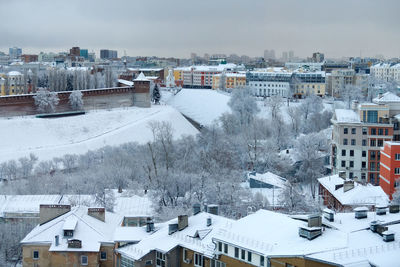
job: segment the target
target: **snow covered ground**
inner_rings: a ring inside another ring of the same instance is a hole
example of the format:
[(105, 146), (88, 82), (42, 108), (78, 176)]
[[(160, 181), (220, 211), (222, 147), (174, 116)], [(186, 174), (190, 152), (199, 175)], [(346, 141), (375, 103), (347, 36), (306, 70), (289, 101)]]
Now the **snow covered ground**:
[(91, 150), (98, 149), (107, 145), (119, 145), (128, 142), (132, 142), (145, 143), (152, 140), (153, 136), (147, 124), (152, 121), (165, 121), (171, 123), (174, 133), (174, 137), (178, 138), (184, 135), (191, 135), (199, 133), (178, 111), (171, 107), (160, 105), (149, 108), (140, 108), (134, 107), (119, 109), (107, 110), (89, 111), (86, 115), (53, 119), (40, 119), (32, 116), (24, 117), (14, 117), (10, 119), (4, 118), (0, 119), (0, 130), (1, 134), (4, 139), (0, 148), (0, 162), (29, 155), (29, 153), (34, 153), (41, 160), (46, 160), (66, 154), (81, 154)]
[(230, 95), (224, 93), (209, 89), (182, 89), (179, 93), (174, 96), (168, 96), (166, 103), (172, 106), (178, 110), (186, 116), (203, 125), (211, 125), (213, 121), (219, 118), (222, 114), (226, 112), (230, 112), (230, 107), (228, 106), (228, 102), (230, 99)]

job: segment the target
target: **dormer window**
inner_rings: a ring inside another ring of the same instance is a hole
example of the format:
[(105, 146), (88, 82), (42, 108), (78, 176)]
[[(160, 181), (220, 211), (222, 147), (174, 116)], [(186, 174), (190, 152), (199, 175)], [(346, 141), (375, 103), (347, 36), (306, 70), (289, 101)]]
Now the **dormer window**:
[(64, 230), (64, 237), (72, 237), (73, 235), (73, 230)]

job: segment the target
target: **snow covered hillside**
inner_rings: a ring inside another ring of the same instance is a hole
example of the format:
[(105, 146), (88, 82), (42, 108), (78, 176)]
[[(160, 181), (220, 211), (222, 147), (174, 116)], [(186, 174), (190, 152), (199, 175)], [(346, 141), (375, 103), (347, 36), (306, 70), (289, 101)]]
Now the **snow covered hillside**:
[(222, 114), (226, 112), (230, 112), (230, 107), (228, 106), (228, 102), (230, 98), (229, 94), (224, 94), (214, 90), (208, 89), (182, 89), (177, 95), (169, 97), (167, 103), (175, 108), (179, 111), (186, 116), (203, 125), (211, 125), (214, 120), (219, 118)]
[(107, 145), (119, 145), (123, 143), (131, 142), (145, 143), (153, 139), (152, 133), (147, 124), (152, 121), (165, 121), (171, 123), (173, 130), (174, 137), (178, 138), (184, 135), (191, 135), (199, 133), (178, 111), (171, 107), (167, 106), (154, 106), (150, 108), (139, 108), (133, 107), (122, 109), (91, 111), (85, 115), (53, 119), (41, 119), (33, 117), (16, 117), (9, 119), (4, 118), (0, 119), (0, 129), (4, 141), (0, 147), (0, 162), (29, 155), (29, 153), (34, 153), (41, 160), (46, 160), (66, 154), (78, 154), (103, 147)]

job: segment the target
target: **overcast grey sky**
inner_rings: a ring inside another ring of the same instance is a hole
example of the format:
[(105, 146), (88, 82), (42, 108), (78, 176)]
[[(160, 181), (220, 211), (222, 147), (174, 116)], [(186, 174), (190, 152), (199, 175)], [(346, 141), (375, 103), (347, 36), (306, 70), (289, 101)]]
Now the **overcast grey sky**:
[(189, 57), (191, 51), (201, 55), (207, 53), (246, 54), (252, 56), (262, 56), (264, 49), (274, 49), (279, 56), (282, 51), (292, 50), (299, 56), (308, 56), (315, 51), (324, 52), (327, 57), (356, 56), (373, 56), (380, 53), (388, 57), (400, 57), (400, 0), (337, 0), (331, 1), (315, 0), (181, 0), (0, 0), (1, 19), (0, 26), (0, 51), (8, 52), (8, 47), (15, 46), (23, 47), (23, 53), (37, 53), (41, 51), (65, 51), (74, 45), (97, 52), (102, 48), (117, 49), (122, 56), (125, 49), (130, 56), (143, 55)]

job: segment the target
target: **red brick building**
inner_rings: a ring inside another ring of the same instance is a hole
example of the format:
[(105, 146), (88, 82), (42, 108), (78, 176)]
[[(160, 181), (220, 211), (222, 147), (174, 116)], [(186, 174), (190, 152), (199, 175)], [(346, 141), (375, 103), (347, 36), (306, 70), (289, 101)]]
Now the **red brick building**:
[(34, 55), (24, 54), (25, 55), (21, 55), (21, 58), (25, 63), (36, 62), (38, 61), (38, 55)]
[(381, 165), (380, 172), (380, 185), (385, 192), (392, 200), (392, 195), (399, 186), (400, 184), (400, 142), (385, 142), (384, 146), (381, 150), (380, 155), (380, 167)]

